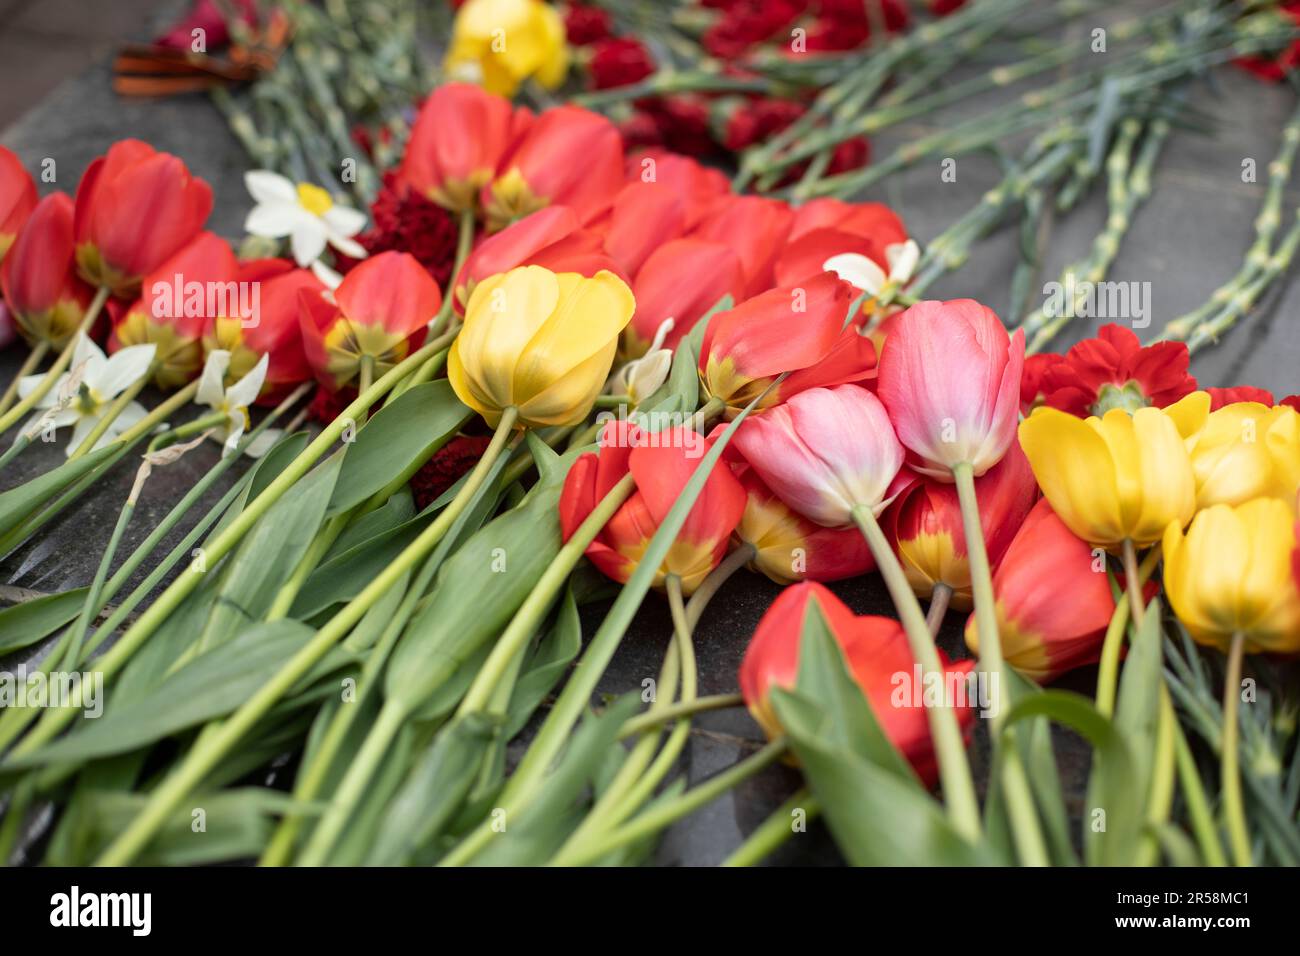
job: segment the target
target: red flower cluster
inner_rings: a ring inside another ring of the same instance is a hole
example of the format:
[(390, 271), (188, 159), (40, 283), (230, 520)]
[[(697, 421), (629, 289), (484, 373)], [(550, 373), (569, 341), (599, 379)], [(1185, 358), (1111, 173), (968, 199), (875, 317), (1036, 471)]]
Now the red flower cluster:
[[(1199, 388), (1189, 371), (1190, 355), (1185, 342), (1164, 341), (1142, 346), (1135, 332), (1114, 323), (1101, 327), (1096, 338), (1087, 339), (1071, 347), (1064, 355), (1045, 353), (1027, 358), (1021, 381), (1021, 408), (1025, 414), (1041, 404), (1081, 417), (1101, 416), (1114, 407), (1132, 411), (1145, 406), (1168, 407)], [(1230, 388), (1208, 388), (1212, 410), (1233, 402), (1252, 401), (1275, 405), (1271, 392), (1250, 385)], [(1294, 395), (1281, 404), (1300, 402)]]

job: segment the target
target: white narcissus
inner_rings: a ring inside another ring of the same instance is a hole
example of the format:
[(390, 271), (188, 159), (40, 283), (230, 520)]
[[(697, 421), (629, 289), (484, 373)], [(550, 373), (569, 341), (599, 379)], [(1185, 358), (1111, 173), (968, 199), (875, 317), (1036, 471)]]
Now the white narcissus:
[[(35, 434), (47, 426), (56, 429), (71, 425), (75, 428), (65, 453), (70, 457), (100, 421), (114, 400), (124, 391), (149, 373), (156, 353), (155, 344), (136, 345), (121, 349), (109, 357), (90, 339), (83, 334), (77, 340), (70, 368), (36, 404), (37, 413), (23, 426), (26, 433)], [(147, 413), (141, 404), (132, 400), (121, 409), (93, 447), (100, 448), (143, 419)], [(20, 379), (18, 391), (20, 398), (25, 398), (41, 384), (45, 376), (38, 374)]]
[(876, 297), (887, 286), (903, 287), (911, 278), (920, 259), (920, 250), (916, 242), (910, 239), (902, 243), (892, 244), (886, 247), (885, 254), (889, 269), (888, 276), (870, 257), (857, 253), (845, 253), (833, 256), (825, 261), (823, 269), (834, 273), (860, 290)]
[(661, 347), (674, 326), (674, 320), (668, 317), (660, 326), (649, 349), (642, 357), (627, 362), (612, 375), (605, 391), (612, 395), (627, 395), (635, 407), (661, 387), (670, 373), (673, 357), (672, 351)]
[(366, 215), (356, 209), (336, 204), (327, 190), (309, 183), (295, 184), (284, 176), (265, 170), (254, 170), (245, 173), (245, 186), (257, 204), (249, 213), (245, 222), (245, 230), (252, 235), (277, 239), (289, 237), (294, 258), (299, 266), (308, 267), (318, 260), (328, 245), (351, 258), (365, 258), (368, 252), (352, 238), (366, 226)]
[[(230, 352), (223, 350), (212, 350), (207, 358), (195, 398), (197, 404), (206, 405), (227, 416), (227, 423), (223, 431), (223, 457), (233, 453), (249, 424), (248, 409), (261, 392), (268, 366), (268, 356), (264, 354), (253, 368), (242, 378), (228, 388), (223, 384), (230, 361)], [(250, 445), (246, 452), (251, 457), (261, 457), (278, 436), (278, 431), (271, 429), (262, 435)]]

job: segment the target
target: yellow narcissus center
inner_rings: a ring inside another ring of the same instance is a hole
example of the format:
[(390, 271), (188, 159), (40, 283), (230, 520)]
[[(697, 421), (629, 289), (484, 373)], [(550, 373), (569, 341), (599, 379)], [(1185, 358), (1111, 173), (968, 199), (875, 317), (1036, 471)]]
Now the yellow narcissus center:
[(546, 207), (550, 200), (535, 194), (519, 170), (513, 167), (491, 185), (485, 211), (490, 231), (498, 231), (511, 223)]
[(324, 188), (308, 183), (299, 183), (297, 187), (298, 203), (314, 216), (322, 216), (331, 209), (334, 204), (331, 196)]
[(152, 344), (156, 345), (154, 382), (158, 387), (170, 390), (188, 382), (196, 376), (202, 363), (202, 347), (200, 341), (181, 337), (173, 324), (155, 322), (144, 312), (131, 311), (116, 329), (116, 336), (122, 346)]
[(205, 335), (203, 340), (205, 353), (220, 349), (230, 353), (230, 359), (225, 378), (226, 384), (231, 384), (241, 379), (251, 371), (261, 359), (261, 354), (248, 347), (244, 342), (241, 323), (237, 319), (222, 318), (217, 320), (211, 330)]
[(403, 360), (409, 352), (409, 343), (403, 335), (389, 332), (377, 325), (357, 326), (345, 317), (339, 317), (323, 337), (327, 355), (326, 371), (340, 386), (359, 374), (362, 358), (369, 355), (374, 361), (374, 376), (379, 377)]

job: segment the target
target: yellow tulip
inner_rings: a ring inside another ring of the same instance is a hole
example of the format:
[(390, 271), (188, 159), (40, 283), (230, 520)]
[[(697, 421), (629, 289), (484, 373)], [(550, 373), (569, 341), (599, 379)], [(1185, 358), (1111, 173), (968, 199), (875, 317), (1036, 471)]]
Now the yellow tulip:
[(1257, 497), (1273, 497), (1293, 502), (1300, 483), (1300, 413), (1287, 406), (1270, 407), (1259, 403), (1241, 402), (1225, 406), (1210, 414), (1203, 427), (1187, 440), (1197, 487), (1197, 507), (1202, 508), (1219, 503), (1235, 505)]
[(1164, 586), (1173, 609), (1196, 641), (1227, 651), (1234, 633), (1242, 633), (1246, 652), (1300, 652), (1300, 599), (1291, 563), (1296, 545), (1295, 518), (1289, 506), (1280, 499), (1263, 497), (1236, 506), (1216, 504), (1198, 513), (1185, 534), (1176, 522), (1172, 522), (1163, 537)]
[(516, 406), (521, 427), (574, 425), (586, 417), (605, 383), (615, 355), (620, 334), (630, 320), (636, 304), (628, 285), (606, 270), (589, 279), (574, 273), (557, 274), (538, 266), (525, 266), (486, 278), (476, 286), (467, 303), (464, 324), (448, 355), (448, 377), (457, 396), (495, 427), (504, 407)]
[(1195, 512), (1195, 484), (1190, 459), (1184, 444), (1184, 429), (1191, 430), (1209, 405), (1206, 393), (1195, 393), (1168, 409), (1140, 408), (1131, 415), (1123, 409), (1113, 409), (1100, 418), (1081, 419), (1052, 408), (1037, 408), (1019, 427), (1019, 438), (1038, 482), (1054, 511), (1076, 535), (1095, 545), (1113, 548), (1130, 539), (1138, 548), (1157, 542), (1171, 521), (1183, 528)]
[(563, 21), (556, 9), (542, 0), (468, 0), (457, 12), (445, 65), (447, 73), (455, 79), (478, 83), (491, 92), (510, 97), (523, 81), (531, 77), (547, 88), (557, 88), (564, 80), (569, 65)]

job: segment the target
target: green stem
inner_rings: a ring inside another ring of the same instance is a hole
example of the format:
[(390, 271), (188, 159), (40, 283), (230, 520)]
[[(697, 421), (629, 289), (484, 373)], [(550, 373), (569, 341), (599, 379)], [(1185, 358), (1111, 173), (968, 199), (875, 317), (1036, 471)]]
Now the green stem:
[(674, 799), (663, 802), (589, 845), (566, 863), (571, 866), (585, 865), (626, 845), (645, 839), (706, 805), (775, 762), (787, 751), (785, 738), (777, 738), (753, 755)]
[(50, 345), (48, 340), (42, 339), (35, 344), (15, 375), (4, 393), (0, 398), (0, 415), (8, 410), (16, 399), (20, 382), (24, 378), (33, 374), (48, 352)]
[(495, 687), (511, 662), (538, 629), (568, 577), (581, 559), (586, 549), (636, 488), (633, 477), (629, 472), (602, 499), (565, 544), (530, 592), (493, 648), (459, 706), (458, 716), (485, 709)]
[(1123, 561), (1126, 579), (1126, 590), (1129, 600), (1129, 605), (1135, 627), (1140, 628), (1144, 611), (1142, 593), (1142, 580), (1136, 555), (1136, 549), (1132, 540), (1126, 538), (1123, 543)]
[(1224, 686), (1221, 758), (1221, 788), (1223, 796), (1223, 809), (1235, 866), (1252, 866), (1252, 859), (1248, 829), (1245, 821), (1239, 765), (1239, 724), (1238, 713), (1241, 694), (1241, 677), (1245, 638), (1243, 632), (1236, 632), (1232, 637)]
[(1138, 866), (1152, 866), (1158, 861), (1160, 845), (1155, 833), (1168, 821), (1173, 801), (1176, 764), (1174, 729), (1177, 720), (1167, 688), (1162, 685), (1160, 689), (1160, 701), (1156, 732), (1156, 742), (1147, 814), (1148, 831), (1144, 836), (1138, 852)]
[[(349, 422), (379, 399), (400, 380), (420, 365), (435, 349), (420, 349), (385, 374), (370, 390), (360, 395), (328, 426), (227, 526), (204, 548), (208, 562), (214, 564), (231, 551), (255, 524), (336, 442)], [(178, 577), (141, 617), (132, 625), (98, 662), (98, 668), (108, 679), (152, 635), (203, 579), (203, 573), (192, 571)], [(67, 723), (75, 712), (68, 710), (49, 710), (15, 752), (26, 753), (50, 739)]]
[[(1006, 674), (997, 622), (996, 603), (992, 585), (991, 573), (978, 506), (973, 469), (970, 463), (961, 463), (953, 467), (952, 472), (957, 489), (969, 562), (979, 641), (979, 655), (981, 666), (988, 673), (997, 675), (996, 680), (1003, 682)], [(999, 707), (994, 717), (994, 733), (998, 731), (1004, 708)]]
[[(442, 512), (395, 560), (321, 630), (254, 698), (221, 726), (202, 761), (188, 759), (180, 774), (193, 762), (183, 789), (178, 783), (171, 807), (156, 797), (154, 801), (161, 808), (154, 813), (154, 829), (193, 785), (212, 767), (267, 710), (364, 616), (366, 611), (432, 551), (465, 509), (472, 505), (484, 489), (495, 462), (506, 447), (519, 415), (515, 406), (504, 409), (492, 440), (457, 494)], [(386, 704), (306, 847), (301, 862), (305, 865), (318, 865), (332, 847), (355, 806), (362, 797), (376, 766), (408, 715), (401, 703)], [(118, 841), (128, 860), (136, 851), (124, 835)], [(140, 848), (153, 831), (143, 829), (135, 839)], [(240, 725), (236, 733), (229, 732), (232, 725)], [(147, 806), (136, 824), (148, 814)]]
[[(981, 839), (980, 813), (961, 732), (953, 709), (945, 699), (945, 705), (925, 708), (938, 760), (943, 793), (949, 817), (958, 833), (973, 844)], [(943, 671), (923, 613), (902, 568), (870, 507), (859, 505), (852, 510), (852, 517), (868, 544), (898, 612), (914, 658), (923, 671), (942, 675)]]
[(1113, 715), (1116, 697), (1119, 659), (1128, 620), (1129, 597), (1127, 593), (1120, 596), (1104, 637), (1099, 663), (1096, 697), (1095, 701), (1098, 712), (1108, 718)]
[(935, 584), (932, 589), (930, 605), (926, 614), (926, 624), (932, 638), (937, 637), (947, 612), (954, 590), (948, 585), (941, 582)]
[(151, 369), (115, 397), (84, 439), (69, 456), (69, 460), (80, 458), (94, 449), (97, 443), (109, 429), (122, 412), (139, 394), (146, 386), (154, 370)]
[(197, 392), (200, 382), (196, 379), (170, 396), (153, 409), (142, 419), (115, 439), (115, 443), (122, 442), (129, 443), (136, 438), (149, 432), (189, 402)]
[(756, 865), (769, 856), (792, 837), (795, 832), (792, 819), (795, 812), (801, 810), (805, 813), (805, 822), (811, 821), (820, 813), (820, 804), (806, 787), (798, 790), (769, 816), (753, 833), (722, 862), (723, 867), (748, 867)]
[(619, 735), (620, 740), (640, 735), (643, 732), (656, 729), (681, 717), (687, 717), (706, 712), (742, 706), (744, 702), (743, 696), (737, 693), (697, 697), (689, 701), (681, 701), (670, 705), (657, 712), (646, 712), (629, 719), (624, 725)]
[(476, 224), (475, 211), (471, 209), (460, 213), (457, 248), (447, 290), (439, 311), (430, 325), (430, 335), (442, 332), (454, 314), (456, 287), (460, 274), (472, 248)]
[(1175, 719), (1173, 726), (1177, 772), (1181, 790), (1185, 800), (1192, 830), (1196, 837), (1204, 861), (1208, 866), (1219, 867), (1226, 866), (1227, 862), (1218, 833), (1195, 761), (1179, 724)]
[(78, 341), (81, 335), (87, 334), (110, 295), (109, 287), (101, 287), (97, 291), (86, 311), (80, 324), (36, 388), (7, 412), (0, 416), (0, 433), (6, 431), (29, 413), (50, 390), (70, 363)]

